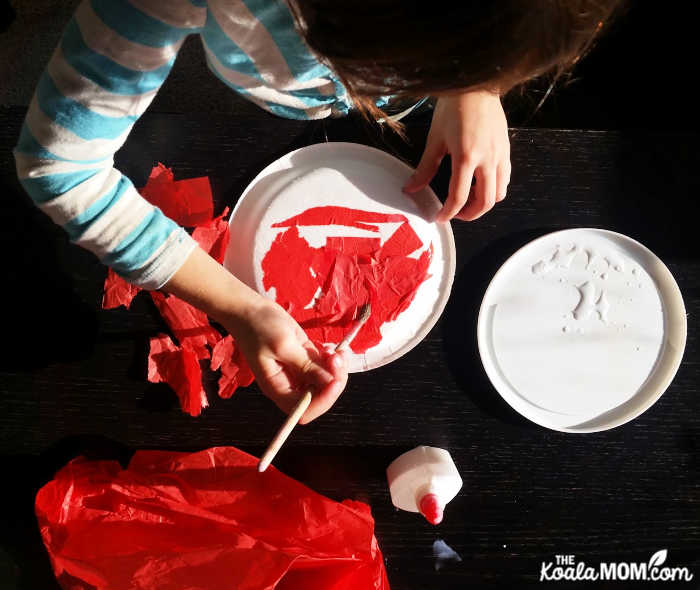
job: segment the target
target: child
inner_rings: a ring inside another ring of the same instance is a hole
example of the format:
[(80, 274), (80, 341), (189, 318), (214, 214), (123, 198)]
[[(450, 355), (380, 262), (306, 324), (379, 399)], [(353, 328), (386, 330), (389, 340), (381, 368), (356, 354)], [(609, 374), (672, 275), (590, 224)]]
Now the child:
[(613, 0), (445, 0), (429, 3), (405, 0), (360, 1), (313, 0), (227, 0), (83, 0), (38, 84), (15, 152), (18, 174), (31, 199), (78, 243), (133, 283), (149, 289), (163, 288), (205, 311), (236, 338), (263, 392), (286, 412), (295, 404), (301, 384), (312, 387), (316, 394), (301, 422), (308, 422), (329, 409), (345, 387), (347, 371), (342, 355), (324, 355), (313, 346), (297, 323), (279, 306), (254, 292), (201, 250), (190, 236), (138, 194), (130, 181), (112, 167), (113, 157), (164, 81), (187, 34), (200, 35), (210, 69), (222, 81), (268, 111), (287, 118), (312, 119), (344, 114), (355, 105), (366, 114), (378, 116), (388, 94), (402, 98), (438, 96), (425, 151), (414, 175), (403, 189), (410, 194), (427, 186), (446, 153), (451, 156), (452, 173), (448, 195), (437, 221), (476, 219), (505, 197), (510, 175), (509, 140), (500, 95), (525, 80), (549, 71), (561, 72), (579, 58), (618, 3)]

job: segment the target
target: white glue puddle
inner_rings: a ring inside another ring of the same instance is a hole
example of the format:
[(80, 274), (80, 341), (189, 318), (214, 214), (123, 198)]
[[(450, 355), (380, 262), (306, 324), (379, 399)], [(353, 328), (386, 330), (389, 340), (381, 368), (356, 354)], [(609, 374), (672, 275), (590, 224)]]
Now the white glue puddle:
[[(497, 274), (489, 288), (482, 307), (486, 329), (484, 333), (491, 359), (505, 384), (520, 401), (552, 416), (561, 426), (577, 424), (596, 417), (630, 400), (642, 387), (654, 370), (664, 343), (664, 318), (661, 297), (650, 275), (602, 231), (571, 230), (546, 236), (532, 243), (512, 257)], [(571, 241), (562, 243), (563, 234), (569, 234)]]

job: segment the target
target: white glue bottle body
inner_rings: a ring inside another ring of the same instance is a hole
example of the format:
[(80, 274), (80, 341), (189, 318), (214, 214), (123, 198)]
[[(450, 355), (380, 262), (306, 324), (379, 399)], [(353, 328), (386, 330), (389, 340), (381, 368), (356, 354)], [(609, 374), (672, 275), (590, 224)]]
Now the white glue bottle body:
[(444, 508), (449, 501), (453, 499), (462, 487), (462, 480), (448, 451), (438, 448), (426, 446), (420, 446), (403, 454), (393, 461), (386, 470), (392, 502), (399, 509), (423, 514), (431, 524), (438, 524), (442, 519)]

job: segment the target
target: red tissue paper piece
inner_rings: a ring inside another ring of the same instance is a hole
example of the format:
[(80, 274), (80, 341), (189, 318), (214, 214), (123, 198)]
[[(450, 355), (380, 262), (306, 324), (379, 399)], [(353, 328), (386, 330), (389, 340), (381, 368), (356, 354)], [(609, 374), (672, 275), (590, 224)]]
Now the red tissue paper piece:
[(254, 380), (254, 375), (240, 351), (231, 335), (222, 338), (213, 348), (210, 364), (211, 369), (215, 371), (221, 368), (221, 376), (218, 382), (218, 395), (224, 399), (230, 398), (238, 387), (244, 387), (250, 385)]
[[(152, 339), (149, 357), (149, 382), (167, 382), (177, 393), (183, 411), (196, 417), (208, 403), (202, 384), (202, 376), (199, 361), (212, 358), (211, 365), (214, 370), (221, 369), (218, 392), (222, 398), (230, 398), (238, 387), (250, 385), (254, 379), (250, 368), (231, 337), (224, 338), (210, 323), (207, 315), (177, 297), (151, 291), (152, 300), (177, 340), (179, 347), (168, 336), (162, 335)], [(146, 186), (141, 191), (142, 195), (180, 225), (195, 226), (192, 236), (206, 252), (222, 264), (229, 241), (228, 207), (217, 217), (213, 218), (213, 202), (209, 180), (205, 177), (174, 181), (172, 170), (159, 163), (152, 171)], [(128, 308), (133, 298), (141, 289), (128, 283), (109, 268), (105, 283), (102, 307), (108, 309), (123, 305)]]
[(150, 339), (150, 349), (148, 359), (148, 381), (155, 383), (166, 382), (176, 393), (180, 402), (181, 409), (192, 416), (200, 415), (202, 408), (208, 407), (208, 401), (202, 385), (202, 376), (198, 358), (195, 353), (191, 350), (175, 345), (168, 335), (161, 334)]
[(218, 447), (191, 454), (159, 451), (137, 451), (126, 470), (114, 461), (89, 461), (81, 457), (68, 463), (36, 495), (35, 508), (40, 531), (56, 577), (63, 588), (101, 590), (219, 590), (225, 588), (247, 590), (390, 590), (369, 506), (357, 501), (334, 502), (271, 467), (262, 474), (257, 472), (257, 459), (233, 447)]
[(118, 275), (109, 267), (104, 286), (104, 290), (102, 304), (102, 309), (112, 309), (123, 305), (128, 309), (133, 299), (141, 289), (129, 283)]
[(195, 353), (198, 360), (210, 358), (210, 353), (206, 345), (213, 346), (221, 339), (220, 333), (210, 325), (207, 315), (174, 295), (166, 295), (157, 291), (152, 291), (151, 296), (158, 310), (170, 328), (182, 347)]
[(191, 235), (198, 243), (202, 249), (208, 253), (222, 265), (230, 237), (228, 220), (223, 218), (230, 212), (227, 206), (221, 215), (196, 227)]
[(152, 204), (160, 208), (164, 214), (182, 226), (190, 227), (205, 223), (213, 218), (213, 202), (211, 188), (208, 177), (203, 177), (174, 181), (172, 170), (166, 167), (160, 162), (152, 170), (146, 185), (138, 192)]
[(376, 212), (370, 212), (336, 206), (321, 206), (308, 209), (300, 214), (281, 222), (275, 223), (271, 227), (275, 228), (297, 226), (324, 225), (341, 225), (378, 232), (378, 227), (368, 223), (407, 222), (406, 216), (399, 214), (391, 214)]
[[(371, 316), (349, 346), (356, 353), (361, 353), (381, 342), (381, 324), (394, 320), (409, 307), (419, 287), (429, 276), (428, 271), (432, 256), (432, 244), (416, 258), (408, 256), (424, 246), (404, 215), (365, 211), (333, 206), (313, 207), (287, 220), (273, 224), (272, 227), (289, 228), (278, 234), (262, 261), (263, 284), (266, 289), (275, 288), (277, 302), (292, 315), (316, 344), (337, 344), (351, 328), (359, 306), (371, 302)], [(343, 237), (327, 236), (324, 247), (314, 248), (299, 234), (297, 226), (343, 225), (379, 233), (377, 223), (401, 223), (381, 247), (379, 237)]]

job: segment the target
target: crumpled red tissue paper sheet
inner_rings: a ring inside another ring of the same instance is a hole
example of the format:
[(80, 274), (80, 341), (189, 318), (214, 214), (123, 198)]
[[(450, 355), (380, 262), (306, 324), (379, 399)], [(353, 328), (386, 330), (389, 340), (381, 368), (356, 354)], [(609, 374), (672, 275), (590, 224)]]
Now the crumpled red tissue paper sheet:
[[(409, 307), (420, 285), (430, 276), (428, 272), (432, 255), (432, 244), (415, 258), (409, 256), (424, 246), (404, 215), (366, 211), (334, 206), (313, 207), (289, 219), (273, 224), (272, 228), (289, 228), (278, 234), (262, 261), (263, 284), (266, 289), (275, 288), (276, 301), (292, 315), (316, 344), (338, 344), (351, 328), (359, 307), (371, 302), (371, 316), (350, 344), (353, 353), (361, 353), (381, 342), (381, 325), (394, 320)], [(340, 225), (379, 233), (378, 223), (401, 223), (381, 247), (379, 237), (347, 237), (327, 236), (323, 247), (314, 248), (299, 234), (298, 227)]]
[(257, 473), (257, 459), (233, 447), (218, 447), (195, 453), (137, 451), (126, 470), (114, 461), (89, 461), (81, 457), (68, 463), (37, 494), (35, 508), (41, 534), (61, 588), (74, 590), (390, 590), (369, 507), (357, 501), (334, 502), (271, 467), (263, 473)]

